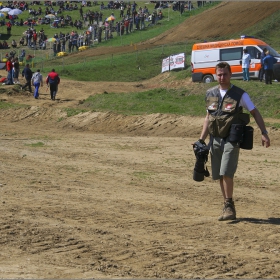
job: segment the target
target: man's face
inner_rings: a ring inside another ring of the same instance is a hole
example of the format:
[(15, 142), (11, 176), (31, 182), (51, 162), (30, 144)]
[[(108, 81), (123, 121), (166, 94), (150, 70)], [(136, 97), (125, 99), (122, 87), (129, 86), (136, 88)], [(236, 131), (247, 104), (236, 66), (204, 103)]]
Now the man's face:
[(229, 86), (230, 84), (231, 74), (228, 68), (217, 68), (216, 70), (217, 80), (221, 86)]

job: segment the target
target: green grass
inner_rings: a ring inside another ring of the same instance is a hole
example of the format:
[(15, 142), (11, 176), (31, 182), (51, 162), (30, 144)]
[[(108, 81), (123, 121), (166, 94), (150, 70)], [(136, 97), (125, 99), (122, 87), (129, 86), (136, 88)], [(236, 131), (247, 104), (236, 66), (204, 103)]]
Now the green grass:
[[(161, 67), (162, 59), (173, 53), (186, 52), (186, 45), (181, 43), (182, 44), (175, 44), (171, 46), (159, 47), (148, 50), (118, 55), (112, 55), (101, 58), (95, 57), (90, 60), (84, 60), (79, 63), (79, 57), (77, 61), (75, 58), (70, 62), (74, 64), (65, 66), (63, 57), (57, 60), (59, 62), (55, 69), (65, 78), (70, 79), (74, 79), (80, 81), (117, 81), (128, 82), (145, 80), (155, 76), (161, 73)], [(190, 76), (190, 70), (180, 74), (185, 76)], [(45, 70), (51, 70), (51, 67), (45, 67)], [(188, 60), (187, 63), (189, 66)]]
[[(160, 88), (138, 93), (122, 93), (120, 94), (110, 93), (91, 96), (79, 107), (92, 111), (111, 111), (128, 115), (149, 114), (156, 113), (182, 115), (199, 116), (205, 115), (206, 109), (204, 105), (205, 93), (207, 89), (215, 85), (217, 83), (212, 83), (210, 84), (196, 84), (192, 85), (188, 88), (174, 89), (168, 89)], [(252, 81), (249, 83), (245, 83), (242, 81), (231, 81), (237, 86), (241, 87), (249, 93), (252, 100), (265, 118), (273, 118), (280, 119), (280, 97), (279, 92), (280, 84), (275, 83), (270, 86), (262, 84), (258, 81)]]
[(42, 142), (35, 142), (37, 143), (27, 144), (26, 145), (26, 146), (35, 147), (43, 147), (45, 144)]
[(185, 96), (185, 90), (174, 90), (172, 89), (168, 90), (160, 88), (144, 92), (127, 94), (127, 93), (120, 94), (108, 93), (110, 94), (96, 95), (92, 96), (87, 99), (82, 106), (87, 108), (92, 111), (112, 111), (128, 115), (147, 114), (158, 113), (184, 115), (193, 115), (195, 116), (200, 115), (206, 110), (200, 105), (203, 100), (204, 96), (194, 95)]

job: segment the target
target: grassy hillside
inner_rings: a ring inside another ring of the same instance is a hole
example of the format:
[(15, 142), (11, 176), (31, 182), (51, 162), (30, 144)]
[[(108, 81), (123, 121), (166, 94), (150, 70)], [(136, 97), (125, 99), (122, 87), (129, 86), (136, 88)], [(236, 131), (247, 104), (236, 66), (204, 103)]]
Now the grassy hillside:
[[(170, 73), (170, 80), (180, 80), (190, 77), (189, 59), (193, 42), (177, 43), (149, 48), (141, 51), (137, 49), (136, 43), (143, 40), (147, 40), (163, 32), (184, 21), (187, 17), (194, 16), (214, 6), (206, 6), (202, 8), (180, 14), (170, 9), (168, 17), (164, 9), (164, 17), (158, 25), (152, 26), (140, 31), (135, 31), (121, 39), (120, 36), (91, 47), (95, 49), (102, 49), (116, 47), (128, 44), (134, 51), (123, 54), (113, 54), (88, 57), (84, 51), (78, 55), (74, 54), (60, 58), (50, 56), (51, 49), (44, 51), (27, 50), (32, 52), (36, 54), (32, 67), (41, 68), (44, 74), (55, 66), (63, 79), (68, 79), (84, 81), (142, 81), (160, 74), (162, 58), (174, 53), (185, 52), (186, 56), (186, 69)], [(171, 89), (165, 89), (161, 88), (141, 93), (121, 94), (116, 95), (112, 92), (108, 94), (92, 96), (77, 108), (69, 111), (69, 116), (85, 110), (90, 111), (112, 111), (125, 114), (171, 113), (172, 114), (202, 116), (206, 112), (203, 105), (205, 91), (214, 84), (192, 84), (188, 88), (178, 87)], [(245, 84), (241, 81), (233, 81), (236, 85), (242, 87), (249, 92), (253, 100), (266, 118), (279, 118), (279, 84), (275, 83), (270, 87), (255, 80)], [(280, 11), (276, 11), (272, 16), (260, 22), (256, 26), (243, 30), (242, 34), (250, 34), (266, 41), (276, 49), (279, 44), (278, 33), (280, 22)], [(9, 40), (15, 37), (19, 38), (26, 27), (15, 27)], [(43, 26), (46, 32), (50, 37), (54, 30), (48, 26)], [(218, 38), (223, 39), (238, 37), (240, 32), (232, 35), (227, 38)], [(79, 16), (75, 10), (71, 15), (74, 19)], [(104, 11), (104, 17), (108, 16), (113, 11)], [(152, 10), (154, 4), (149, 4), (149, 9)], [(63, 31), (69, 32), (69, 28)]]
[[(159, 75), (161, 71), (161, 63), (163, 58), (175, 53), (185, 52), (186, 56), (186, 68), (180, 74), (178, 71), (178, 78), (191, 77), (190, 64), (190, 60), (191, 50), (194, 40), (189, 40), (185, 42), (166, 44), (163, 41), (162, 45), (149, 46), (145, 49), (140, 49), (137, 43), (139, 39), (143, 40), (152, 38), (169, 28), (175, 23), (179, 24), (183, 19), (175, 13), (170, 18), (169, 22), (165, 17), (162, 21), (160, 25), (150, 27), (142, 31), (136, 31), (129, 35), (116, 38), (93, 47), (96, 48), (107, 48), (125, 46), (130, 46), (129, 52), (120, 54), (111, 52), (96, 56), (97, 55), (90, 56), (85, 52), (79, 56), (75, 55), (71, 55), (67, 57), (55, 58), (52, 60), (39, 62), (39, 67), (49, 70), (55, 62), (60, 65), (58, 69), (63, 76), (70, 79), (75, 79), (83, 81), (131, 81), (141, 81)], [(280, 27), (280, 11), (276, 11), (273, 15), (263, 21), (260, 21), (256, 26), (231, 34), (226, 37), (214, 38), (212, 40), (239, 38), (240, 34), (249, 34), (265, 41), (277, 50), (279, 50), (278, 28)], [(181, 17), (188, 18), (189, 14), (186, 13)], [(196, 9), (196, 13), (202, 12), (202, 9)], [(203, 9), (212, 8), (212, 6), (207, 6)]]

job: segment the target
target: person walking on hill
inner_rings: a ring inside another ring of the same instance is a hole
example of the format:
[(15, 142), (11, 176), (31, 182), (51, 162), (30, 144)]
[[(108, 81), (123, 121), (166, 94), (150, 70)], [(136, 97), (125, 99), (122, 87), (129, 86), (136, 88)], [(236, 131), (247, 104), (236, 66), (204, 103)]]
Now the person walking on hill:
[(41, 73), (40, 74), (40, 69), (38, 69), (37, 72), (34, 73), (31, 79), (31, 82), (34, 87), (35, 87), (34, 92), (34, 98), (37, 99), (39, 98), (39, 87), (42, 86), (43, 88), (43, 77)]
[[(231, 78), (232, 74), (230, 65), (226, 62), (221, 62), (216, 65), (216, 74), (219, 85), (208, 89), (206, 95), (206, 104), (207, 112), (200, 137), (199, 142), (206, 145), (204, 141), (210, 133), (210, 141), (209, 145), (211, 154), (212, 178), (219, 181), (220, 186), (224, 201), (224, 205), (222, 214), (218, 219), (219, 221), (232, 220), (236, 220), (236, 212), (233, 197), (234, 175), (237, 169), (240, 147), (241, 138), (236, 137), (236, 128), (238, 124), (241, 132), (241, 127), (248, 124), (250, 120), (248, 114), (243, 114), (243, 108), (249, 111), (254, 118), (261, 132), (261, 141), (263, 146), (270, 147), (270, 142), (263, 118), (260, 113), (251, 100), (248, 94), (242, 89), (231, 84)], [(230, 128), (234, 128), (232, 131)]]
[(58, 89), (58, 86), (60, 82), (60, 78), (58, 74), (55, 71), (55, 69), (52, 69), (52, 70), (48, 75), (46, 79), (46, 83), (50, 88), (50, 90), (51, 100), (55, 100)]
[(263, 60), (265, 73), (265, 80), (266, 84), (272, 84), (273, 70), (273, 66), (276, 62), (277, 64), (277, 59), (271, 55), (269, 50), (267, 50), (266, 53), (266, 55)]
[(26, 65), (22, 72), (22, 77), (25, 77), (26, 81), (25, 85), (20, 88), (23, 90), (27, 87), (29, 88), (29, 92), (32, 93), (31, 84), (31, 80), (33, 73), (30, 68), (30, 66), (31, 65), (27, 64)]
[(242, 63), (243, 79), (244, 81), (248, 81), (250, 80), (249, 75), (249, 70), (251, 59), (250, 54), (249, 54), (247, 49), (245, 49), (243, 50)]

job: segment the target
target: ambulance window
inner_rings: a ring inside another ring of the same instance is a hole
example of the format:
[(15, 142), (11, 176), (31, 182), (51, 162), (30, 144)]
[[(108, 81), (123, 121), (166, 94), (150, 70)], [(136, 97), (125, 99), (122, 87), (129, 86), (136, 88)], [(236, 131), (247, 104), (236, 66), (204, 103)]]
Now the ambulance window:
[(247, 47), (248, 53), (250, 54), (251, 58), (252, 59), (253, 59), (257, 58), (257, 54), (259, 51), (254, 47)]
[(220, 55), (221, 53), (221, 61), (238, 60), (240, 60), (242, 57), (243, 48), (241, 47), (237, 47), (239, 48), (235, 48), (221, 49)]
[(271, 52), (269, 53), (273, 56), (275, 56), (279, 57), (280, 56), (278, 52), (268, 45), (260, 45), (259, 47), (263, 50), (265, 48)]

